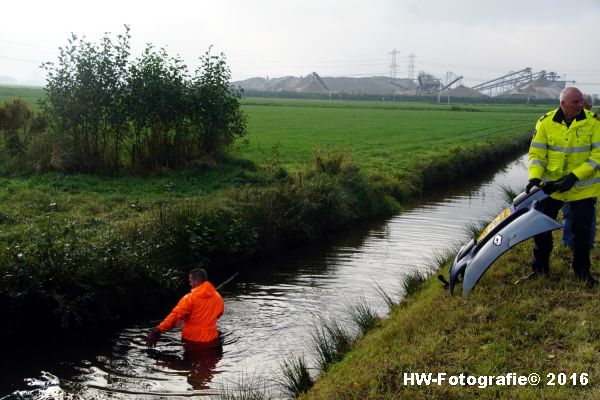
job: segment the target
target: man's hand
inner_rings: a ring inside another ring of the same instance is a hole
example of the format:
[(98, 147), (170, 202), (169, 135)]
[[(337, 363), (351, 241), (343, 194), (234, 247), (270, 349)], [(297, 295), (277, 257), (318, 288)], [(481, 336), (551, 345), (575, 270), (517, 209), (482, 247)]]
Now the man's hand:
[(148, 334), (147, 336), (146, 343), (148, 347), (154, 347), (159, 339), (161, 335), (161, 333), (157, 328), (153, 328)]
[(537, 178), (534, 178), (530, 179), (528, 184), (526, 185), (525, 192), (528, 193), (530, 192), (533, 187), (540, 187), (541, 183), (541, 180)]
[(561, 193), (565, 192), (571, 189), (577, 181), (579, 179), (573, 173), (569, 173), (569, 174), (555, 181), (547, 182), (544, 186), (544, 192), (548, 194), (557, 191)]

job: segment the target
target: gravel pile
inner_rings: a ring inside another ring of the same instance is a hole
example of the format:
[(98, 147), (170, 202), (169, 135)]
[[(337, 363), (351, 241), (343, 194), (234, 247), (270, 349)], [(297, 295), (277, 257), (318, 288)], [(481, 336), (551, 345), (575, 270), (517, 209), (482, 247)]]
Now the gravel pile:
[(561, 91), (565, 86), (565, 81), (551, 81), (544, 78), (539, 78), (537, 79), (523, 84), (511, 90), (505, 94), (506, 96), (517, 97), (521, 97), (547, 99), (558, 99)]
[(394, 79), (387, 77), (379, 76), (359, 78), (339, 77), (319, 77), (314, 73), (300, 78), (291, 76), (269, 79), (258, 77), (241, 81), (233, 82), (233, 85), (240, 86), (246, 90), (255, 90), (275, 92), (287, 91), (291, 92), (312, 93), (332, 93), (398, 95), (413, 95), (416, 93), (417, 85), (413, 80), (407, 79)]
[(460, 85), (452, 89), (448, 89), (440, 92), (440, 96), (463, 97), (486, 97), (485, 95), (477, 91), (467, 87), (463, 85)]

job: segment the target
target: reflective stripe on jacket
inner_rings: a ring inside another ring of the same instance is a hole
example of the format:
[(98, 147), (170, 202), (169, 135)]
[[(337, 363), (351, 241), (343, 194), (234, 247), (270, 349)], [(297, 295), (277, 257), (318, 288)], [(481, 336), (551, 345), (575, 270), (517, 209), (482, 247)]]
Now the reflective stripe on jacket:
[(222, 315), (224, 308), (224, 301), (213, 285), (210, 282), (206, 281), (194, 288), (182, 298), (171, 312), (157, 327), (160, 332), (164, 332), (174, 327), (183, 320), (182, 339), (195, 342), (208, 342), (218, 338), (217, 323), (217, 319)]
[(537, 178), (546, 181), (554, 181), (572, 172), (577, 176), (578, 180), (572, 189), (566, 192), (552, 194), (553, 198), (564, 201), (573, 201), (600, 195), (600, 124), (594, 113), (584, 110), (567, 126), (561, 109), (559, 108), (544, 115), (538, 120), (529, 150), (529, 179)]

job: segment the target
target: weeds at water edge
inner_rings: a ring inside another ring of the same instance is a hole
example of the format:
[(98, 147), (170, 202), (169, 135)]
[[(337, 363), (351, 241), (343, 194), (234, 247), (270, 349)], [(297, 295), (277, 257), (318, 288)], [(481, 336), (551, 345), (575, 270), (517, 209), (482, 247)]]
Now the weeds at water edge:
[(404, 291), (404, 295), (407, 296), (411, 295), (420, 291), (422, 287), (427, 280), (427, 275), (422, 272), (418, 271), (414, 271), (406, 276), (402, 284)]
[(321, 371), (326, 371), (330, 364), (341, 360), (346, 353), (350, 350), (352, 342), (352, 336), (334, 319), (320, 316), (313, 326), (311, 334), (312, 342), (312, 347), (314, 351), (318, 365)]
[(246, 373), (242, 372), (236, 381), (226, 383), (221, 383), (220, 392), (218, 396), (218, 400), (272, 400), (276, 399), (272, 388), (267, 381), (254, 374), (250, 375)]
[(519, 194), (515, 192), (510, 186), (506, 185), (500, 185), (500, 188), (505, 201), (509, 204), (512, 203), (514, 198)]
[(281, 377), (279, 381), (280, 386), (284, 395), (291, 399), (296, 399), (302, 394), (308, 392), (314, 384), (314, 381), (310, 374), (310, 372), (304, 356), (293, 356), (289, 359), (283, 359), (280, 365), (281, 369)]
[(375, 285), (378, 292), (388, 307), (390, 309), (399, 304), (400, 300), (394, 300), (379, 284), (375, 282)]
[(357, 303), (352, 305), (348, 304), (345, 310), (350, 319), (357, 329), (357, 337), (363, 336), (375, 327), (379, 320), (376, 310), (373, 307), (364, 297), (360, 297)]
[(466, 224), (465, 229), (469, 238), (475, 238), (479, 236), (479, 235), (483, 230), (488, 225), (489, 221), (485, 221), (480, 219), (481, 220), (476, 220), (468, 223)]

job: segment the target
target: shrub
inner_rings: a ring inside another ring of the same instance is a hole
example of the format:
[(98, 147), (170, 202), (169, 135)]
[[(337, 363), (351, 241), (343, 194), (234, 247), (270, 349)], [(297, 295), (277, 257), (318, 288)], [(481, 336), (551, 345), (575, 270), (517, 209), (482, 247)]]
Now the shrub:
[(33, 119), (34, 115), (25, 102), (20, 99), (15, 99), (10, 102), (5, 103), (0, 109), (0, 130), (3, 136), (5, 149), (12, 157), (21, 157), (25, 152), (24, 143), (26, 131)]
[(128, 26), (114, 41), (108, 34), (97, 44), (73, 35), (66, 46), (59, 49), (58, 63), (44, 63), (48, 76), (45, 88), (47, 96), (42, 105), (52, 137), (51, 155), (39, 155), (43, 159), (50, 159), (49, 164), (52, 168), (68, 171), (114, 171), (124, 167), (139, 171), (181, 167), (196, 160), (214, 159), (216, 155), (246, 133), (246, 117), (240, 108), (241, 89), (232, 88), (229, 83), (231, 76), (223, 54), (211, 55), (210, 50), (200, 57), (201, 65), (192, 77), (180, 58), (169, 56), (165, 49), (157, 50), (149, 43), (139, 58), (130, 61), (130, 35)]
[(246, 117), (240, 109), (241, 89), (234, 89), (230, 84), (231, 76), (229, 68), (227, 67), (224, 54), (212, 55), (209, 50), (200, 59), (201, 64), (194, 77), (189, 84), (190, 112), (190, 119), (194, 130), (196, 130), (199, 137), (199, 146), (200, 154), (209, 155), (215, 155), (223, 148), (232, 144), (235, 139), (246, 134)]

